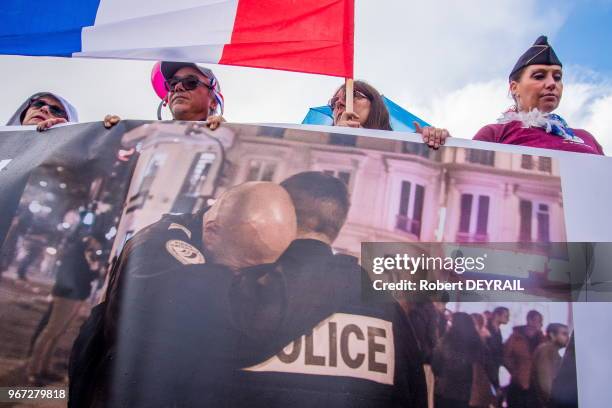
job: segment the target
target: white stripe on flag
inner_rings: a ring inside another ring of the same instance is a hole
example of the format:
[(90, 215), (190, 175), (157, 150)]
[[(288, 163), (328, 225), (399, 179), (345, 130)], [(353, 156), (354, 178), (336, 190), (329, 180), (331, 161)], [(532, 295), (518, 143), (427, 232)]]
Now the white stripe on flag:
[(156, 0), (134, 0), (127, 2), (120, 0), (101, 0), (94, 26), (84, 28), (82, 32), (82, 52), (73, 54), (74, 56), (136, 58), (217, 63), (220, 59), (224, 45), (230, 42), (238, 4), (238, 0), (215, 1), (211, 0), (182, 0), (175, 2)]

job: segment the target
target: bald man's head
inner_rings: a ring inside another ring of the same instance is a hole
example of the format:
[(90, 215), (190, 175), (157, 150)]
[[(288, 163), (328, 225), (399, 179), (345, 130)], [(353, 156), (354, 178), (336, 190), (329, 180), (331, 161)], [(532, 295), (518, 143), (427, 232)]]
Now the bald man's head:
[(274, 262), (295, 238), (297, 228), (295, 210), (291, 199), (286, 190), (276, 184), (268, 182), (248, 182), (232, 188), (221, 195), (215, 203), (204, 215), (204, 233), (203, 240), (207, 249), (214, 258), (215, 262), (223, 264), (232, 268), (240, 268), (265, 263)]

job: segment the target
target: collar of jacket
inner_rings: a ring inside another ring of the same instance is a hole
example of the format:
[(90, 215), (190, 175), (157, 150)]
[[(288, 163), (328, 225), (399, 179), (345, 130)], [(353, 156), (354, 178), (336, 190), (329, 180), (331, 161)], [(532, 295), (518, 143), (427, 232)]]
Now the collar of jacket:
[(285, 252), (282, 257), (298, 255), (302, 257), (306, 256), (311, 257), (319, 257), (332, 256), (333, 252), (331, 246), (319, 240), (311, 239), (295, 239), (289, 246)]

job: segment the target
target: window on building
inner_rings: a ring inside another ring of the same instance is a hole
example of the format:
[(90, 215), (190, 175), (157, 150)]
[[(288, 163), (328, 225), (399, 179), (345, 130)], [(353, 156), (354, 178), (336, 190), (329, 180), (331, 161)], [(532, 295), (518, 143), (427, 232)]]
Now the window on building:
[(550, 236), (549, 225), (550, 221), (549, 216), (549, 206), (545, 204), (538, 204), (538, 210), (536, 215), (538, 236), (537, 235), (538, 242), (550, 242)]
[(416, 155), (426, 158), (430, 158), (430, 152), (433, 150), (427, 146), (425, 143), (403, 142), (402, 147), (402, 152), (404, 153)]
[[(519, 242), (527, 242), (550, 243), (550, 208), (548, 204), (536, 203), (526, 200), (521, 200), (520, 205), (520, 219)], [(534, 230), (536, 233), (535, 237), (533, 234)]]
[(147, 164), (142, 177), (136, 196), (144, 196), (148, 195), (148, 193), (155, 179), (160, 168), (165, 160), (166, 156), (165, 154), (158, 154), (154, 154)]
[(347, 186), (348, 187), (350, 186), (351, 176), (351, 171), (349, 170), (333, 170), (327, 169), (322, 171), (324, 172), (322, 173), (333, 176), (343, 181)]
[(460, 219), (459, 232), (464, 233), (469, 233), (470, 220), (471, 216), (472, 205), (473, 195), (471, 194), (461, 194), (460, 215)]
[(352, 135), (338, 134), (330, 134), (329, 143), (333, 145), (350, 146), (356, 146), (357, 136)]
[(284, 135), (286, 129), (284, 128), (268, 127), (262, 126), (258, 129), (257, 134), (257, 136), (274, 138), (281, 139), (285, 136)]
[(412, 231), (416, 236), (420, 236), (422, 219), (422, 215), (424, 202), (424, 186), (416, 184), (415, 195), (414, 199), (413, 220)]
[(531, 201), (521, 200), (519, 208), (520, 213), (520, 217), (519, 238), (520, 242), (531, 242), (532, 213), (532, 205)]
[(402, 181), (400, 194), (400, 198), (398, 214), (396, 218), (396, 228), (403, 231), (408, 232), (420, 238), (424, 200), (425, 187), (421, 185), (407, 181)]
[(128, 203), (126, 209), (127, 214), (143, 207), (146, 201), (148, 200), (151, 188), (158, 174), (159, 169), (161, 168), (166, 158), (166, 153), (155, 153), (148, 162), (144, 170), (141, 174), (140, 179), (137, 183), (138, 187), (135, 193), (129, 197)]
[(533, 165), (533, 156), (529, 155), (522, 155), (521, 160), (521, 168), (529, 170), (532, 170), (534, 166)]
[(410, 200), (411, 183), (407, 181), (402, 181), (401, 190), (400, 201), (399, 214), (402, 215), (406, 215), (407, 217), (408, 212), (408, 208)]
[(489, 196), (479, 196), (478, 213), (477, 217), (476, 232), (477, 235), (487, 235), (488, 224), (489, 206)]
[(474, 149), (466, 149), (466, 160), (471, 163), (480, 164), (490, 166), (494, 166), (495, 156), (495, 152), (486, 150)]
[(488, 225), (490, 197), (485, 195), (461, 194), (460, 209), (459, 230), (457, 240), (461, 242), (488, 242)]
[(197, 200), (201, 193), (200, 190), (209, 173), (210, 169), (216, 158), (216, 154), (208, 152), (202, 152), (197, 154), (192, 161), (190, 168), (172, 207), (172, 213), (179, 213), (192, 212)]
[(254, 159), (249, 162), (249, 166), (246, 181), (272, 181), (277, 167), (277, 163), (269, 161)]
[(549, 157), (539, 157), (538, 160), (538, 170), (544, 172), (551, 173), (552, 171), (552, 159)]
[(528, 170), (536, 170), (541, 172), (552, 173), (552, 158), (548, 157), (536, 157), (529, 155), (522, 155), (521, 160), (521, 168)]

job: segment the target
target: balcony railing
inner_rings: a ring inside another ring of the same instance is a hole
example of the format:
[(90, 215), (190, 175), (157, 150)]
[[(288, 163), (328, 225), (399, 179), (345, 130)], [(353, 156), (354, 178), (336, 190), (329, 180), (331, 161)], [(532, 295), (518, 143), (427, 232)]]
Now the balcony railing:
[(472, 233), (462, 232), (458, 232), (456, 237), (456, 241), (462, 243), (477, 243), (488, 242), (489, 238), (488, 234)]
[(410, 233), (415, 235), (418, 237), (420, 236), (421, 228), (421, 221), (412, 219), (404, 215), (398, 214), (396, 217), (396, 228), (402, 231)]

